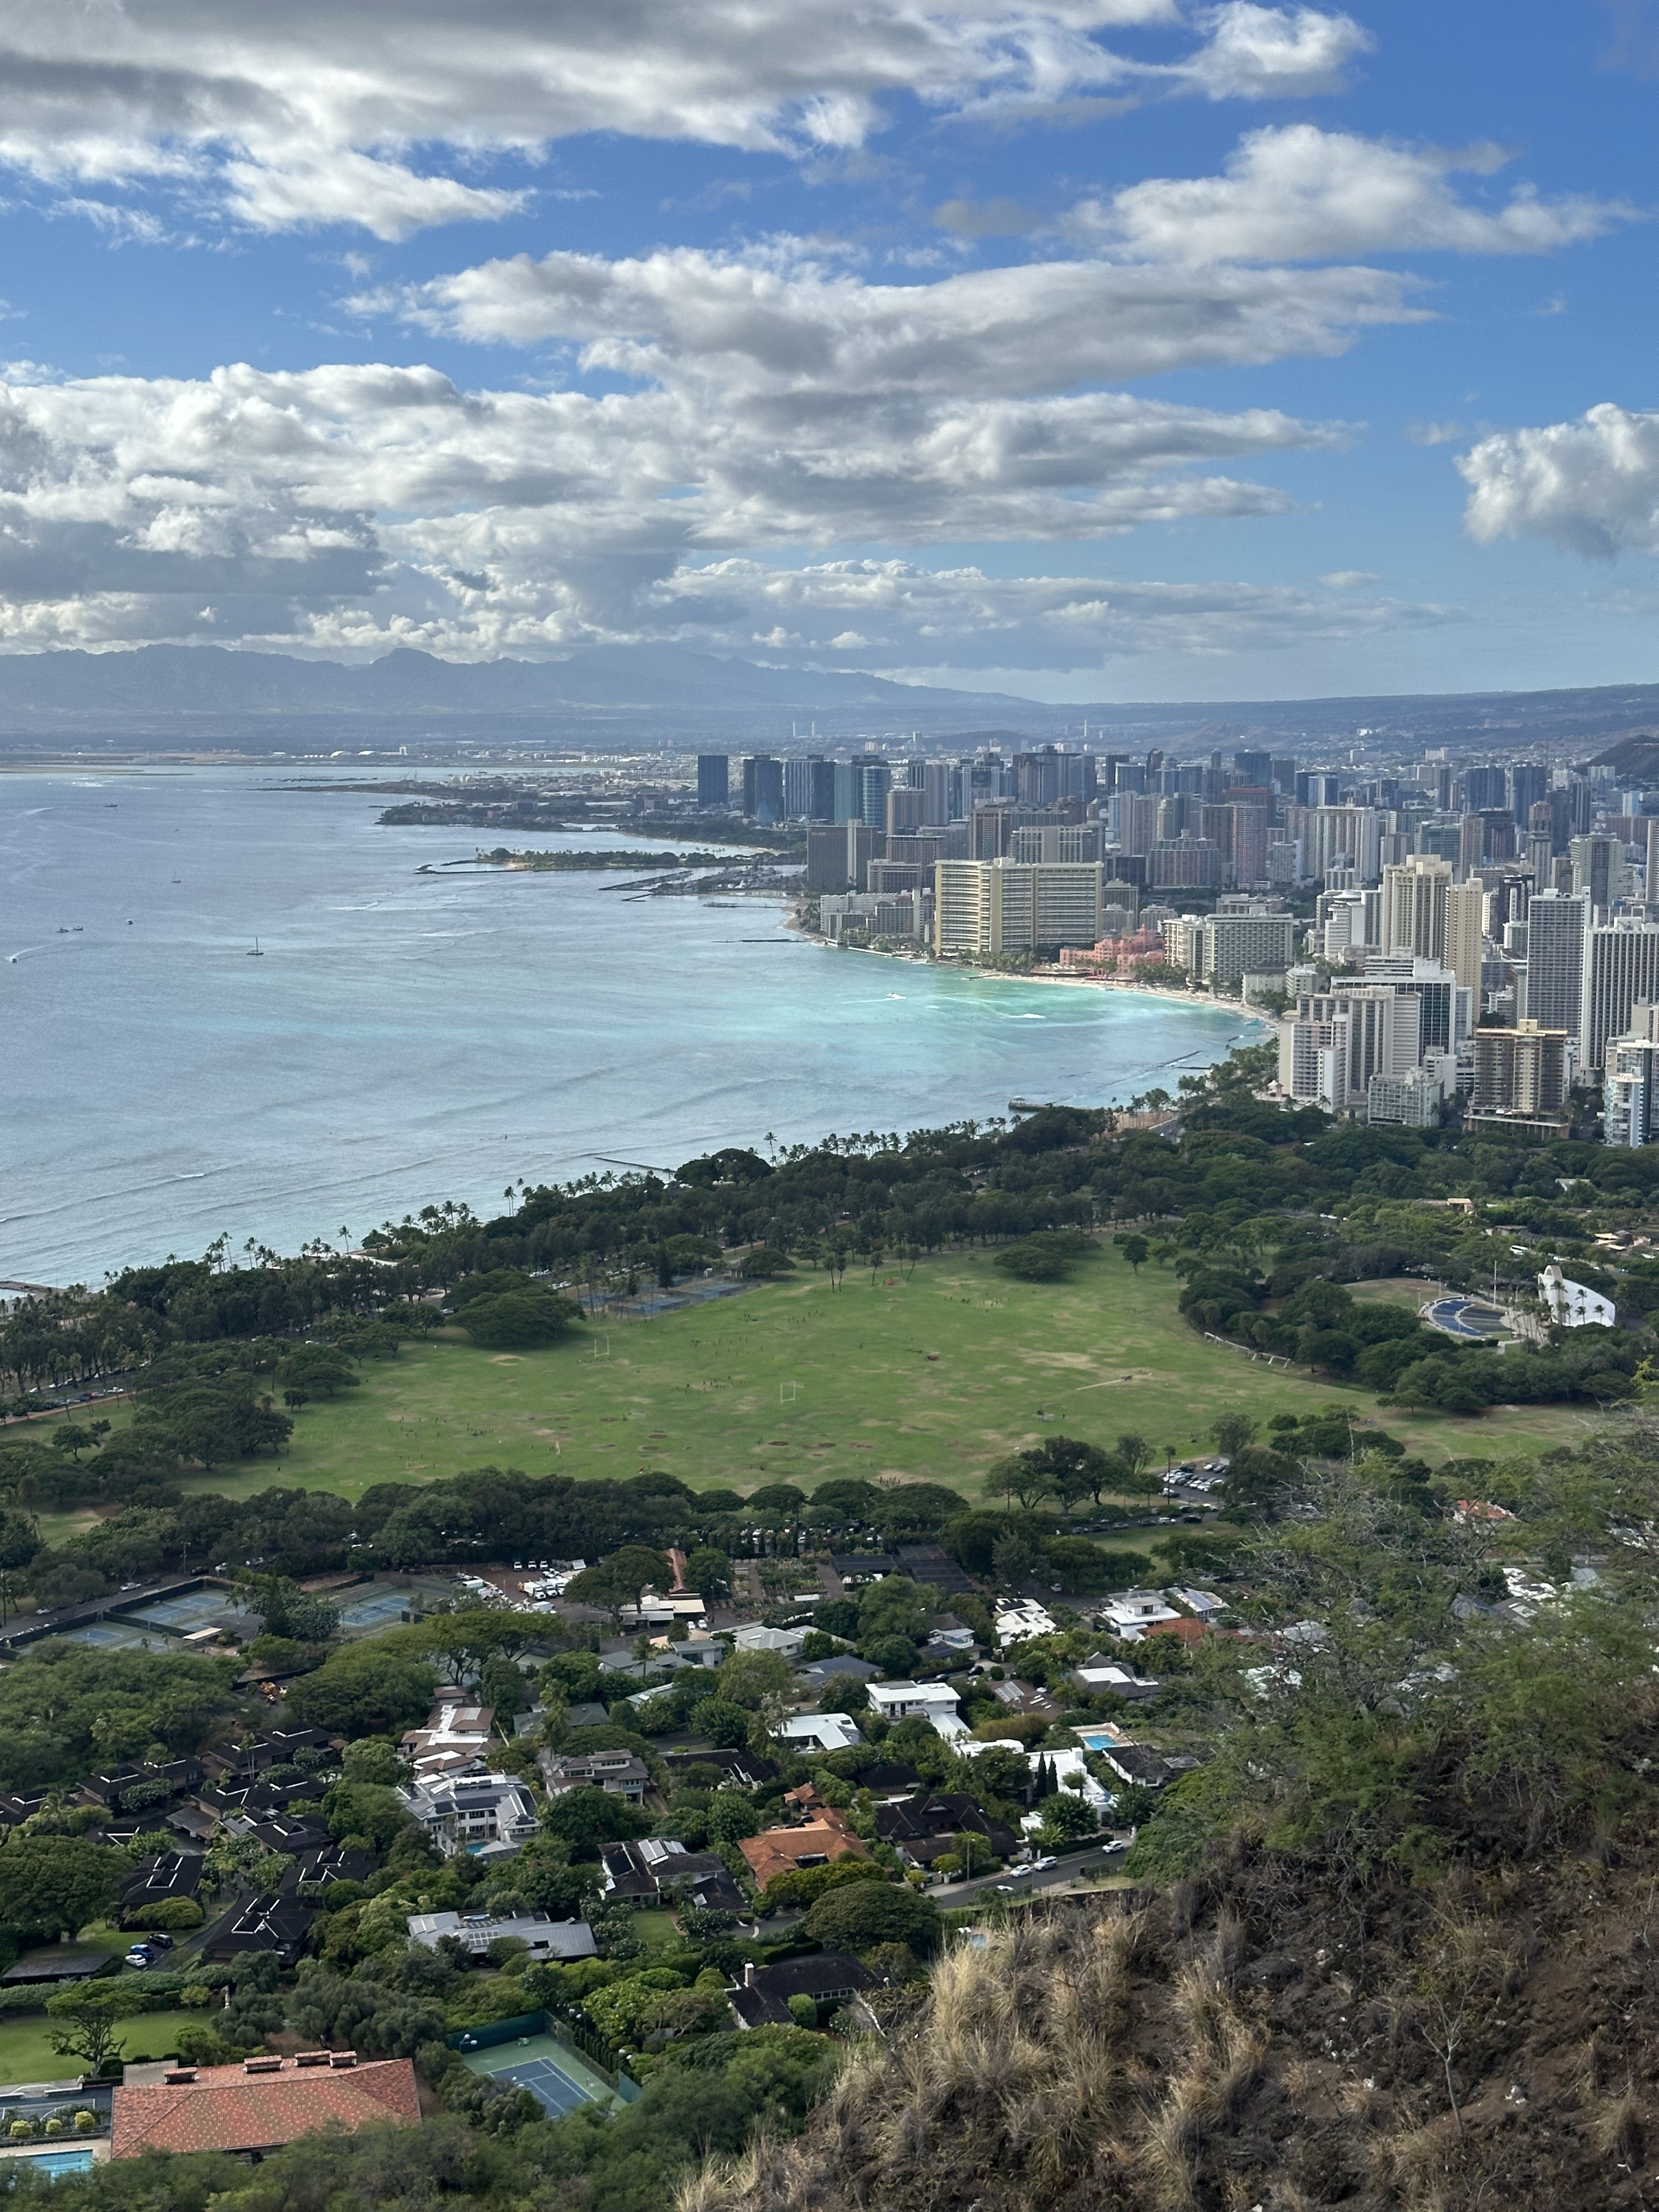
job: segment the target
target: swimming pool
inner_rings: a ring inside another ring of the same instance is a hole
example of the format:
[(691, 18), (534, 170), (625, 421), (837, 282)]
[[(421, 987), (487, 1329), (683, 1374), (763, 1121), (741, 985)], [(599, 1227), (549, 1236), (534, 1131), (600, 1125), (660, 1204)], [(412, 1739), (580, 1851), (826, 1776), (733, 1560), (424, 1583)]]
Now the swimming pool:
[(91, 2148), (78, 2148), (58, 2152), (52, 2152), (31, 2157), (26, 2161), (32, 2171), (55, 2179), (66, 2174), (88, 2172), (95, 2163), (94, 2153)]

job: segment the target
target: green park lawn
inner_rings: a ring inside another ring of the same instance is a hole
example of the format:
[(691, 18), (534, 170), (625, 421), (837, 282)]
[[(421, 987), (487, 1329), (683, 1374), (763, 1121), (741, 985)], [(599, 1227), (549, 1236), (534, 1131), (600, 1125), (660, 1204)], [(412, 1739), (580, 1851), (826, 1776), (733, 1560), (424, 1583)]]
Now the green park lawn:
[[(0, 2082), (16, 2083), (70, 2079), (82, 2071), (80, 2061), (56, 2055), (48, 2040), (49, 2016), (43, 2013), (0, 2019)], [(177, 2008), (139, 2015), (123, 2024), (124, 2057), (131, 2062), (145, 2058), (160, 2059), (176, 2048), (179, 2028), (201, 2015)]]
[(696, 1486), (815, 1480), (845, 1474), (945, 1480), (976, 1494), (994, 1460), (1058, 1431), (1100, 1442), (1132, 1428), (1180, 1456), (1202, 1447), (1218, 1415), (1239, 1409), (1259, 1419), (1340, 1404), (1359, 1422), (1379, 1422), (1429, 1459), (1534, 1452), (1583, 1433), (1585, 1409), (1525, 1407), (1464, 1419), (1378, 1408), (1370, 1393), (1267, 1366), (1194, 1333), (1176, 1311), (1179, 1285), (1171, 1270), (1149, 1264), (1136, 1276), (1111, 1248), (1102, 1248), (1061, 1285), (1023, 1284), (999, 1272), (986, 1255), (948, 1256), (876, 1278), (848, 1273), (838, 1290), (816, 1271), (653, 1320), (592, 1323), (552, 1347), (514, 1355), (477, 1350), (454, 1332), (363, 1368), (360, 1389), (304, 1409), (281, 1461), (252, 1461), (196, 1479), (196, 1486), (245, 1495), (275, 1482), (328, 1488), (351, 1498), (379, 1482), (420, 1483), (485, 1465), (591, 1478), (663, 1468)]

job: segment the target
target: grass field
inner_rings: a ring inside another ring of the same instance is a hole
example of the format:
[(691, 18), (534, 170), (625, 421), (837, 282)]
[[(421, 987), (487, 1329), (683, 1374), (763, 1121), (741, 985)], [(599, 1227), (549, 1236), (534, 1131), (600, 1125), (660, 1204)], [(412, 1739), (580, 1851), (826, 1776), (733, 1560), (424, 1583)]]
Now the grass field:
[[(48, 2016), (42, 2014), (0, 2021), (0, 2082), (21, 2083), (70, 2079), (82, 2071), (81, 2062), (56, 2055), (48, 2040)], [(160, 2059), (175, 2049), (179, 2029), (191, 2020), (203, 2017), (179, 2008), (137, 2015), (122, 2025), (125, 2058), (131, 2062), (145, 2058)]]
[(1528, 1407), (1468, 1419), (1378, 1411), (1371, 1394), (1268, 1367), (1195, 1334), (1176, 1314), (1179, 1285), (1170, 1271), (1149, 1265), (1138, 1276), (1105, 1249), (1062, 1285), (1024, 1285), (998, 1273), (986, 1255), (951, 1256), (878, 1279), (848, 1273), (838, 1291), (815, 1271), (654, 1321), (593, 1324), (557, 1346), (518, 1355), (483, 1352), (459, 1338), (408, 1346), (395, 1362), (366, 1364), (360, 1389), (303, 1410), (285, 1455), (218, 1470), (196, 1486), (242, 1495), (278, 1481), (358, 1494), (376, 1482), (419, 1483), (490, 1463), (530, 1472), (622, 1477), (661, 1468), (696, 1486), (816, 1480), (842, 1473), (944, 1480), (975, 1494), (994, 1460), (1058, 1431), (1103, 1442), (1131, 1427), (1180, 1456), (1203, 1444), (1217, 1415), (1237, 1408), (1260, 1418), (1334, 1404), (1386, 1426), (1429, 1458), (1533, 1452), (1583, 1433), (1583, 1410)]

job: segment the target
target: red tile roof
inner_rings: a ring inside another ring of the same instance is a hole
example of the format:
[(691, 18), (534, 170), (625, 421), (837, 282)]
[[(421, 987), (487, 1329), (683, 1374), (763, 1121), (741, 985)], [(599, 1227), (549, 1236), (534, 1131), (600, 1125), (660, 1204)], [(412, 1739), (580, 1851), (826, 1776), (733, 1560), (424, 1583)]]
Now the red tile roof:
[(416, 2080), (411, 2060), (402, 2058), (364, 2063), (350, 2068), (298, 2067), (288, 2060), (278, 2073), (247, 2074), (240, 2065), (201, 2068), (194, 2082), (118, 2086), (113, 2094), (111, 2155), (118, 2159), (149, 2152), (252, 2151), (272, 2149), (301, 2135), (337, 2129), (350, 2133), (368, 2124), (416, 2124), (420, 2118)]
[(803, 1826), (770, 1828), (756, 1837), (740, 1839), (738, 1846), (757, 1884), (763, 1887), (776, 1876), (795, 1872), (804, 1859), (828, 1863), (849, 1854), (868, 1857), (868, 1849), (841, 1812), (826, 1807)]

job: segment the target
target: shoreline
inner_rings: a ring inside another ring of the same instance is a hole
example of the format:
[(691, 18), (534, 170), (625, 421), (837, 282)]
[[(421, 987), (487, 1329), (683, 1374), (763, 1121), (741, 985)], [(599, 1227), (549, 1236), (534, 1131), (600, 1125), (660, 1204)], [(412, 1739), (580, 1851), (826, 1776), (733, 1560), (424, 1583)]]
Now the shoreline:
[(1218, 999), (1158, 986), (1146, 986), (1101, 975), (1050, 974), (1024, 975), (931, 960), (912, 961), (908, 955), (866, 945), (842, 945), (806, 932), (793, 918), (785, 925), (822, 950), (842, 951), (923, 967), (935, 973), (952, 973), (990, 981), (1077, 989), (1089, 989), (1143, 999), (1156, 1000), (1188, 1010), (1238, 1014), (1245, 1022), (1267, 1030), (1274, 1027), (1272, 1018), (1250, 1008), (1244, 1001)]

